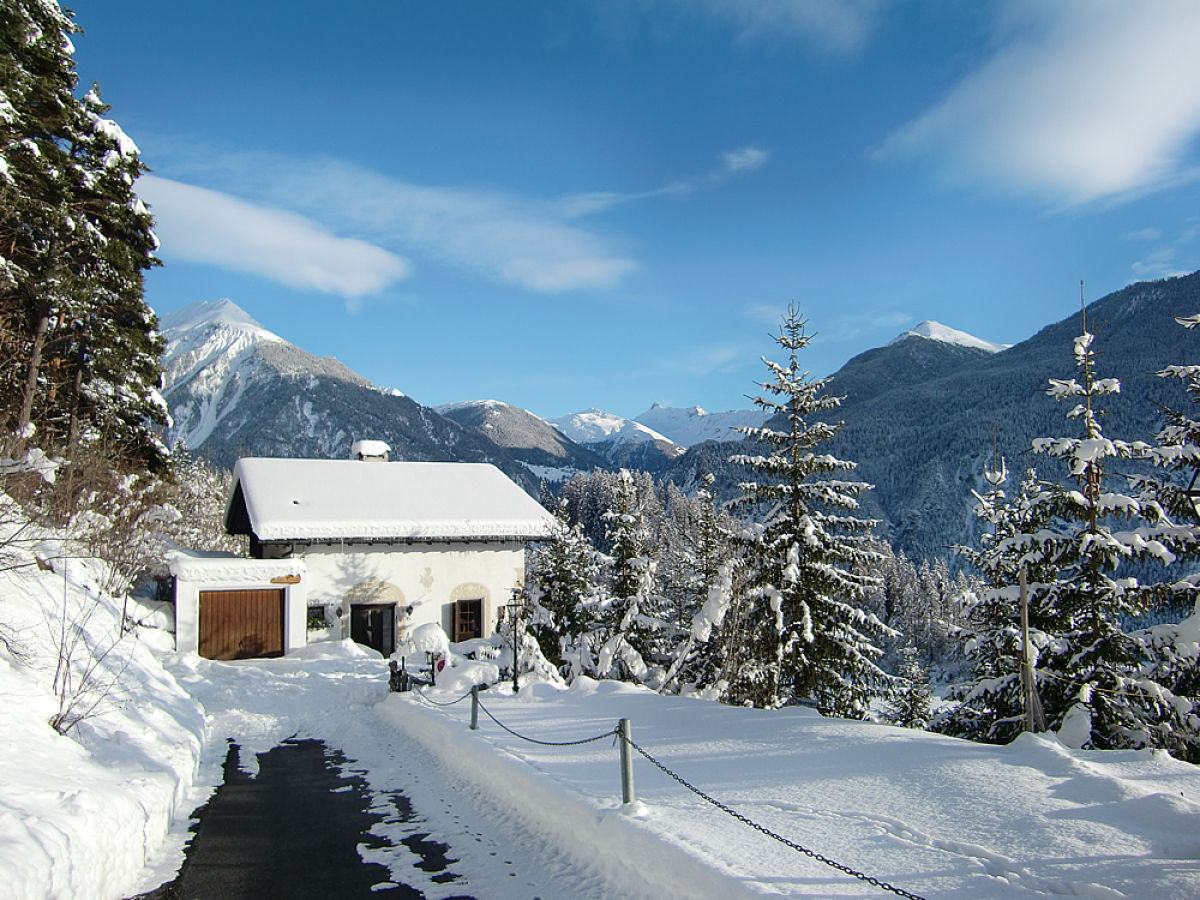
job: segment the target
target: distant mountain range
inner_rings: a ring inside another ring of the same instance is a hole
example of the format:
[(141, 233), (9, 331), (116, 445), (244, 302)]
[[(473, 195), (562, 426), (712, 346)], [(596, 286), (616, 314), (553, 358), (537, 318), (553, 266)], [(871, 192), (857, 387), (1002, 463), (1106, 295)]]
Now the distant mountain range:
[[(863, 499), (863, 514), (879, 519), (878, 533), (912, 558), (945, 557), (956, 544), (973, 542), (979, 529), (970, 492), (987, 488), (981, 475), (996, 453), (1004, 457), (1015, 481), (1031, 466), (1044, 478), (1067, 479), (1060, 464), (1030, 451), (1035, 437), (1078, 436), (1079, 424), (1065, 417), (1069, 407), (1046, 396), (1049, 378), (1074, 378), (1073, 340), (1083, 329), (1080, 314), (1075, 314), (1004, 350), (911, 333), (853, 358), (831, 378), (829, 393), (846, 397), (829, 419), (845, 423), (827, 449), (838, 457), (857, 462), (856, 476), (875, 486)], [(1161, 426), (1160, 403), (1180, 410), (1190, 403), (1174, 379), (1162, 379), (1153, 374), (1168, 365), (1194, 363), (1200, 355), (1197, 335), (1179, 326), (1173, 318), (1200, 313), (1200, 272), (1184, 277), (1134, 284), (1087, 305), (1087, 328), (1095, 335), (1100, 377), (1118, 377), (1123, 392), (1106, 403), (1102, 425), (1108, 437), (1150, 440)], [(725, 462), (738, 447), (727, 444), (696, 445), (662, 474), (685, 490), (695, 488), (702, 472), (714, 472), (720, 496), (732, 496), (741, 474)]]
[(164, 360), (164, 394), (173, 422), (168, 435), (172, 445), (179, 443), (219, 465), (230, 467), (242, 455), (347, 459), (354, 439), (377, 439), (389, 443), (394, 459), (425, 461), (492, 462), (534, 493), (542, 479), (541, 466), (590, 471), (598, 459), (546, 427), (543, 447), (522, 438), (511, 450), (472, 423), (464, 425), (391, 389), (377, 387), (332, 358), (318, 358), (272, 334), (229, 300), (193, 304), (161, 319), (168, 345)]
[[(597, 468), (639, 467), (690, 491), (706, 472), (716, 475), (719, 496), (732, 496), (744, 474), (728, 464), (729, 456), (744, 449), (738, 428), (763, 424), (754, 409), (718, 413), (655, 405), (632, 420), (591, 409), (548, 422), (527, 411), (492, 399), (429, 408), (394, 390), (375, 386), (334, 359), (319, 359), (273, 334), (228, 300), (196, 304), (161, 319), (167, 340), (165, 395), (174, 421), (169, 438), (226, 467), (241, 455), (345, 457), (353, 440), (366, 437), (388, 441), (395, 459), (491, 461), (530, 490)], [(972, 540), (976, 526), (970, 500), (996, 447), (1016, 475), (1032, 464), (1043, 470), (1052, 464), (1029, 453), (1033, 437), (1075, 434), (1075, 426), (1044, 392), (1048, 379), (1073, 376), (1072, 340), (1082, 329), (1076, 314), (1009, 348), (926, 321), (887, 344), (856, 356), (831, 377), (829, 392), (845, 397), (835, 415), (844, 424), (828, 451), (858, 463), (857, 476), (876, 486), (864, 499), (864, 513), (880, 520), (879, 533), (913, 558), (945, 556), (953, 544)], [(1180, 406), (1186, 402), (1177, 388), (1152, 374), (1167, 365), (1196, 359), (1195, 339), (1172, 319), (1200, 311), (1200, 272), (1186, 277), (1132, 285), (1088, 306), (1089, 330), (1096, 334), (1102, 376), (1120, 377), (1124, 390), (1103, 422), (1109, 436), (1148, 439), (1159, 427), (1158, 403)]]

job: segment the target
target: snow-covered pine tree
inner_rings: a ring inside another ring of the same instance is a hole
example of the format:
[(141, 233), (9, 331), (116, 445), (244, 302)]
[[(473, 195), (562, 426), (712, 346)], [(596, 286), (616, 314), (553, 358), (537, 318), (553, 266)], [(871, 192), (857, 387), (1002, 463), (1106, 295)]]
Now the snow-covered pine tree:
[(1064, 461), (1076, 485), (1051, 484), (1033, 498), (1037, 508), (1032, 517), (1047, 524), (1000, 541), (1000, 548), (1027, 568), (1030, 610), (1038, 610), (1050, 640), (1038, 649), (1038, 686), (1048, 722), (1070, 744), (1098, 749), (1171, 746), (1171, 731), (1181, 725), (1180, 713), (1187, 704), (1145, 674), (1145, 647), (1122, 631), (1122, 622), (1144, 611), (1149, 591), (1124, 571), (1129, 562), (1153, 558), (1169, 564), (1175, 558), (1160, 538), (1170, 533), (1161, 506), (1110, 490), (1110, 463), (1144, 456), (1147, 446), (1105, 438), (1100, 423), (1100, 400), (1121, 390), (1118, 380), (1095, 378), (1094, 336), (1085, 329), (1073, 344), (1078, 378), (1050, 380), (1049, 396), (1074, 403), (1067, 418), (1080, 423), (1080, 437), (1036, 439), (1033, 450)]
[[(1139, 642), (1147, 658), (1142, 670), (1150, 679), (1171, 691), (1178, 699), (1180, 721), (1169, 736), (1175, 743), (1170, 752), (1191, 762), (1200, 762), (1200, 581), (1200, 572), (1196, 564), (1200, 554), (1200, 425), (1186, 409), (1164, 408), (1165, 423), (1147, 454), (1158, 470), (1152, 475), (1139, 475), (1133, 479), (1142, 502), (1156, 502), (1166, 513), (1172, 525), (1161, 528), (1159, 536), (1188, 571), (1181, 577), (1172, 578), (1158, 586), (1158, 601), (1183, 613), (1183, 621), (1164, 623), (1134, 632), (1131, 637)], [(1192, 404), (1200, 403), (1200, 365), (1174, 364), (1157, 373), (1160, 377), (1179, 380)], [(1175, 319), (1182, 326), (1193, 331), (1200, 323), (1200, 314)]]
[[(1152, 475), (1139, 475), (1132, 479), (1142, 501), (1157, 503), (1176, 528), (1163, 530), (1160, 536), (1181, 561), (1200, 560), (1200, 422), (1185, 409), (1162, 408), (1166, 423), (1156, 436), (1154, 444), (1145, 450), (1157, 471)], [(1158, 373), (1160, 377), (1179, 381), (1193, 404), (1200, 404), (1200, 365), (1181, 364), (1169, 366)], [(1192, 607), (1200, 594), (1200, 572), (1173, 582), (1171, 592), (1177, 596), (1163, 598)], [(1200, 323), (1200, 314), (1175, 319), (1182, 326), (1193, 331)]]
[(633, 472), (621, 469), (615, 507), (607, 515), (612, 556), (609, 597), (604, 609), (605, 639), (598, 653), (597, 672), (601, 676), (643, 683), (649, 673), (648, 659), (652, 659), (663, 623), (656, 615), (660, 610), (661, 599), (656, 592), (657, 559), (653, 556), (648, 529), (643, 517), (641, 497)]
[(132, 188), (143, 167), (136, 147), (111, 119), (96, 87), (80, 100), (73, 96), (76, 79), (69, 36), (77, 28), (53, 1), (17, 0), (0, 12), (0, 41), (9, 64), (0, 67), (0, 242), (5, 248), (0, 285), (0, 310), (5, 348), (16, 362), (5, 376), (15, 390), (4, 392), (3, 414), (10, 429), (21, 431), (32, 422), (46, 443), (69, 450), (82, 442), (105, 445), (111, 463), (130, 470), (165, 468), (167, 453), (155, 433), (166, 421), (166, 408), (157, 392), (162, 344), (155, 317), (143, 300), (143, 271), (155, 264), (151, 216)]
[(730, 630), (726, 625), (726, 617), (733, 599), (734, 576), (737, 564), (733, 554), (733, 525), (717, 509), (711, 489), (714, 478), (710, 475), (701, 480), (704, 485), (698, 492), (697, 501), (699, 508), (694, 537), (686, 562), (691, 575), (687, 588), (688, 627), (673, 652), (661, 690), (714, 693), (718, 698), (724, 689), (726, 668), (730, 658)]
[[(955, 685), (946, 694), (950, 704), (933, 719), (933, 730), (988, 743), (1007, 743), (1023, 730), (1025, 718), (1024, 694), (1020, 673), (1022, 646), (1019, 611), (1019, 572), (1024, 566), (1029, 583), (1050, 583), (1056, 578), (1054, 562), (1027, 553), (1036, 535), (1044, 533), (1049, 521), (1048, 487), (1038, 480), (1035, 469), (1028, 469), (1014, 496), (1010, 499), (1003, 488), (1009, 476), (1003, 458), (994, 469), (984, 473), (991, 489), (982, 494), (976, 492), (975, 514), (987, 523), (979, 548), (963, 547), (957, 548), (986, 579), (988, 586), (979, 592), (977, 602), (967, 611), (964, 651), (972, 667), (971, 681)], [(1029, 598), (1029, 635), (1035, 653), (1052, 642), (1052, 633), (1061, 625), (1051, 592), (1039, 592)]]
[(793, 303), (783, 318), (777, 342), (787, 355), (785, 363), (764, 360), (772, 378), (759, 384), (765, 393), (754, 400), (767, 419), (764, 427), (741, 429), (762, 447), (764, 454), (738, 454), (730, 460), (749, 469), (756, 480), (741, 483), (739, 502), (760, 513), (747, 549), (750, 591), (743, 617), (746, 627), (744, 655), (732, 679), (726, 700), (770, 708), (793, 700), (812, 699), (827, 714), (864, 717), (871, 699), (887, 693), (888, 676), (875, 664), (882, 651), (872, 642), (889, 631), (878, 618), (856, 605), (876, 582), (867, 567), (879, 556), (868, 540), (873, 522), (857, 517), (858, 497), (870, 485), (840, 477), (856, 465), (815, 449), (835, 435), (838, 427), (817, 418), (837, 407), (841, 399), (825, 394), (826, 380), (814, 380), (799, 366), (798, 353), (810, 343), (805, 321)]
[(559, 501), (556, 510), (556, 534), (553, 539), (538, 546), (531, 553), (527, 591), (530, 601), (529, 631), (536, 637), (546, 658), (555, 662), (562, 660), (569, 666), (569, 677), (594, 672), (595, 665), (592, 652), (585, 638), (596, 617), (600, 596), (600, 562), (597, 552), (592, 548), (579, 524), (568, 525), (565, 501)]
[(901, 650), (901, 661), (897, 673), (898, 686), (888, 709), (888, 721), (892, 724), (904, 727), (922, 729), (927, 727), (931, 718), (931, 701), (932, 693), (929, 677), (929, 669), (920, 662), (920, 651), (910, 644)]

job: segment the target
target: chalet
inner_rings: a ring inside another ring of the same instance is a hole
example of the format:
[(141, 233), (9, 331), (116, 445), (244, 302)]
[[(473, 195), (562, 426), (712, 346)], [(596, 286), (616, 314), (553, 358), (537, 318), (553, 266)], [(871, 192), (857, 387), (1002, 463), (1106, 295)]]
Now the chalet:
[[(554, 517), (492, 464), (387, 461), (387, 447), (379, 442), (356, 442), (352, 460), (245, 458), (237, 462), (224, 522), (228, 533), (249, 536), (250, 559), (233, 562), (180, 557), (172, 562), (177, 595), (177, 646), (219, 659), (285, 652), (305, 643), (306, 621), (332, 625), (333, 637), (348, 636), (388, 656), (418, 624), (438, 623), (453, 641), (490, 636), (499, 610), (523, 582), (525, 543), (551, 537)], [(253, 652), (259, 646), (270, 647), (270, 653)], [(266, 627), (271, 634), (247, 633)]]

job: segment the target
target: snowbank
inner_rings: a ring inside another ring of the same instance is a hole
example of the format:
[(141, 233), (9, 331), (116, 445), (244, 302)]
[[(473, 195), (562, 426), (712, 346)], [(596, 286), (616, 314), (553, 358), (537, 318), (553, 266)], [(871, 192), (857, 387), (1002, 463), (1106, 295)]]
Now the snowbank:
[[(0, 573), (0, 623), (12, 640), (0, 649), (0, 881), (5, 898), (109, 898), (129, 895), (150, 856), (161, 846), (172, 819), (197, 805), (192, 786), (206, 732), (202, 709), (161, 665), (159, 654), (172, 648), (171, 635), (146, 629), (121, 635), (121, 602), (96, 590), (100, 570), (95, 562), (73, 558), (60, 542), (46, 537), (9, 552)], [(53, 690), (60, 647), (70, 656), (72, 687), (63, 691), (63, 706)], [(68, 718), (83, 716), (64, 736), (49, 725), (65, 711)], [(89, 675), (85, 644), (107, 656)]]
[[(484, 691), (478, 731), (469, 730), (470, 700), (441, 708), (387, 690), (387, 662), (347, 640), (309, 646), (284, 658), (221, 663), (171, 651), (170, 635), (148, 629), (120, 637), (120, 603), (95, 591), (98, 572), (50, 539), (12, 553), (0, 578), (0, 621), (9, 644), (0, 654), (0, 880), (5, 898), (120, 898), (170, 880), (182, 860), (190, 813), (220, 781), (228, 740), (240, 744), (242, 765), (253, 773), (256, 756), (292, 736), (326, 741), (367, 784), (382, 846), (360, 851), (430, 898), (472, 895), (497, 900), (549, 897), (887, 896), (877, 888), (806, 856), (716, 808), (641, 757), (634, 757), (636, 803), (622, 806), (617, 747), (611, 733), (620, 717), (632, 720), (634, 741), (669, 769), (762, 827), (862, 873), (927, 898), (1004, 898), (1056, 893), (1097, 898), (1200, 896), (1200, 769), (1155, 751), (1071, 751), (1054, 738), (1028, 736), (1001, 748), (900, 728), (824, 718), (807, 708), (761, 711), (657, 694), (632, 685), (581, 679), (568, 690), (533, 682), (514, 696), (505, 685)], [(101, 686), (117, 675), (116, 687), (64, 737), (47, 724), (61, 709), (52, 688), (62, 622), (81, 623), (80, 636), (108, 654), (97, 672)], [(450, 704), (496, 665), (451, 654), (451, 667), (428, 696)], [(449, 848), (446, 872), (427, 872), (418, 850), (433, 843)], [(517, 734), (545, 741), (599, 740), (566, 747), (529, 743)]]
[[(498, 689), (480, 694), (487, 709), (510, 729), (541, 740), (564, 741), (601, 733), (630, 717), (634, 741), (689, 782), (779, 835), (864, 873), (924, 897), (997, 898), (1043, 893), (1106, 898), (1200, 896), (1200, 770), (1158, 751), (1071, 751), (1051, 737), (1030, 735), (1000, 748), (894, 727), (826, 718), (804, 708), (770, 711), (730, 708), (699, 700), (663, 697), (629, 685), (583, 681), (565, 692), (537, 684), (514, 696)], [(479, 731), (466, 730), (469, 702), (441, 709), (397, 696), (382, 707), (383, 718), (432, 751), (452, 781), (501, 808), (541, 840), (558, 843), (582, 865), (604, 866), (610, 879), (626, 873), (626, 896), (722, 897), (745, 893), (787, 896), (887, 897), (881, 890), (798, 853), (713, 807), (640, 757), (634, 759), (638, 803), (630, 813), (621, 811), (617, 751), (610, 740), (576, 747), (547, 747), (528, 743), (499, 728), (481, 713)], [(445, 703), (449, 692), (433, 691), (429, 696)]]

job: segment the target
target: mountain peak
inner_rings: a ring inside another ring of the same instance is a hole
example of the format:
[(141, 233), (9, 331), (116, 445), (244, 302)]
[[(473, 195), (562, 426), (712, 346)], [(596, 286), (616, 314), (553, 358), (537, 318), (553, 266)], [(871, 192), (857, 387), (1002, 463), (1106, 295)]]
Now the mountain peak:
[(893, 345), (914, 337), (984, 350), (991, 353), (995, 353), (1007, 349), (1010, 345), (997, 343), (984, 340), (965, 332), (954, 329), (932, 320), (925, 320), (892, 340), (888, 345)]
[(262, 338), (283, 341), (280, 337), (269, 331), (229, 298), (224, 298), (214, 301), (200, 301), (189, 305), (178, 311), (165, 314), (160, 317), (161, 330), (177, 334), (195, 329), (211, 326), (227, 326), (237, 330), (251, 332)]

